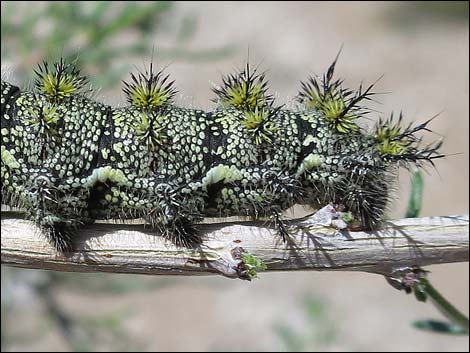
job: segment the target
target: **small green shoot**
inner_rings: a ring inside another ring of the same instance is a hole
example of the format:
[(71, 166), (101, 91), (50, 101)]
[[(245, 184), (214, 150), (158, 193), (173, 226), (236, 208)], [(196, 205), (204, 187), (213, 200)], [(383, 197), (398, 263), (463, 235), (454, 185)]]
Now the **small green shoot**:
[(429, 298), (438, 309), (451, 321), (450, 323), (432, 320), (421, 320), (414, 323), (414, 327), (421, 329), (437, 333), (458, 334), (469, 334), (469, 319), (442, 296), (431, 284), (426, 278), (421, 278), (413, 288), (413, 292), (418, 300), (424, 302)]
[(250, 280), (258, 277), (257, 273), (263, 271), (267, 270), (267, 266), (264, 262), (253, 255), (246, 253), (245, 253), (241, 255), (241, 259), (247, 271), (247, 274)]

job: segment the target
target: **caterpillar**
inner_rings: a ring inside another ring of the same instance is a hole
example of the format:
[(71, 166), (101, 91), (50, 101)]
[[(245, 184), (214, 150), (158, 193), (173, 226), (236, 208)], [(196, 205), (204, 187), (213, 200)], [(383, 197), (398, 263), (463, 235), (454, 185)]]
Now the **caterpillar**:
[(356, 223), (365, 229), (373, 229), (379, 226), (390, 201), (398, 168), (422, 167), (444, 156), (439, 151), (443, 141), (424, 144), (419, 132), (430, 132), (428, 120), (421, 124), (404, 126), (401, 115), (378, 119), (373, 127), (362, 127), (363, 118), (373, 112), (364, 104), (374, 98), (374, 84), (353, 89), (344, 88), (343, 80), (334, 77), (337, 57), (322, 76), (311, 76), (302, 83), (293, 109), (278, 106), (269, 91), (266, 75), (247, 64), (239, 71), (224, 77), (220, 86), (214, 88), (216, 108), (211, 112), (179, 107), (173, 102), (177, 91), (170, 77), (150, 64), (148, 68), (133, 74), (123, 87), (129, 105), (113, 108), (94, 100), (86, 89), (88, 80), (74, 65), (61, 59), (57, 63), (42, 62), (35, 71), (36, 79), (32, 90), (24, 91), (1, 79), (1, 203), (25, 210), (26, 216), (40, 227), (51, 244), (60, 252), (73, 252), (77, 229), (97, 220), (126, 220), (140, 218), (157, 233), (180, 245), (192, 246), (202, 241), (196, 225), (206, 217), (246, 216), (269, 220), (284, 239), (290, 235), (281, 212), (297, 204), (304, 204), (316, 208), (335, 202), (351, 214)]

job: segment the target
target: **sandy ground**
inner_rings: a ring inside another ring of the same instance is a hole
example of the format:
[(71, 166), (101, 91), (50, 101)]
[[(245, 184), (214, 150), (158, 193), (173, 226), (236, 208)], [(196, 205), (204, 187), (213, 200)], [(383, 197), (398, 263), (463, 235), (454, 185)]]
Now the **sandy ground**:
[[(251, 61), (267, 70), (272, 89), (281, 102), (288, 102), (297, 92), (300, 80), (312, 73), (323, 73), (342, 45), (343, 52), (337, 69), (349, 85), (372, 82), (385, 73), (376, 89), (392, 93), (381, 96), (377, 109), (385, 113), (402, 110), (409, 121), (422, 121), (440, 112), (440, 116), (432, 122), (431, 128), (445, 138), (444, 151), (453, 155), (437, 162), (437, 171), (430, 169), (426, 179), (423, 216), (436, 215), (468, 214), (469, 164), (469, 90), (468, 23), (443, 21), (430, 17), (411, 23), (403, 21), (394, 9), (398, 6), (412, 6), (394, 3), (325, 3), (287, 2), (283, 3), (197, 2), (178, 4), (177, 16), (196, 14), (199, 26), (190, 44), (193, 48), (209, 48), (232, 43), (238, 47), (235, 55), (220, 61), (207, 63), (174, 61), (168, 69), (184, 96), (180, 101), (207, 109), (211, 108), (211, 82), (219, 82), (221, 74), (243, 64), (249, 47)], [(432, 305), (418, 303), (410, 296), (394, 290), (379, 276), (354, 273), (310, 273), (266, 273), (257, 281), (245, 283), (218, 278), (142, 278), (138, 281), (152, 284), (155, 288), (125, 294), (87, 293), (86, 287), (61, 287), (55, 296), (66, 312), (79, 318), (125, 312), (119, 326), (129, 338), (129, 347), (150, 351), (187, 351), (238, 350), (272, 351), (288, 349), (275, 329), (283, 325), (294, 333), (301, 349), (333, 351), (469, 351), (468, 338), (431, 334), (415, 330), (410, 324), (413, 320), (442, 317)], [(14, 339), (6, 348), (11, 351), (69, 349), (52, 322), (41, 319), (44, 308), (39, 298), (25, 290), (23, 295), (16, 293), (15, 319), (10, 318), (6, 327)], [(430, 266), (432, 282), (458, 307), (469, 314), (469, 264)], [(406, 206), (409, 176), (404, 171), (391, 217), (402, 217)], [(323, 303), (324, 311), (312, 319), (307, 316), (302, 304), (306, 298)], [(96, 348), (104, 351), (113, 347), (113, 340), (105, 339)], [(41, 333), (28, 340), (19, 338), (24, 331)], [(159, 35), (155, 39), (157, 47), (171, 40)], [(129, 281), (130, 277), (122, 275), (122, 281)], [(82, 280), (88, 275), (76, 275)]]

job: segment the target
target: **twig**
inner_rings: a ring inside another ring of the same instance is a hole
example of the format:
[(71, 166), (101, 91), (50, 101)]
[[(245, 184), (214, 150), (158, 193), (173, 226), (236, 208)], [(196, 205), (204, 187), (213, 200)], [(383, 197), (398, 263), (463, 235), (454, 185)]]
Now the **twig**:
[(437, 291), (437, 289), (432, 286), (428, 279), (422, 278), (420, 281), (420, 285), (424, 288), (420, 289), (425, 291), (426, 295), (430, 297), (436, 307), (449, 319), (454, 323), (460, 327), (468, 334), (469, 332), (469, 319), (462, 313), (453, 305)]
[(267, 264), (267, 271), (324, 270), (361, 271), (381, 274), (389, 276), (401, 268), (425, 266), (435, 264), (469, 261), (469, 215), (461, 216), (433, 217), (403, 219), (387, 223), (382, 229), (374, 232), (340, 230), (319, 220), (316, 216), (294, 220), (288, 223), (290, 238), (285, 244), (268, 225), (258, 222), (207, 224), (199, 226), (204, 239), (201, 245), (193, 248), (177, 247), (139, 225), (95, 224), (84, 228), (79, 235), (76, 252), (65, 255), (56, 252), (41, 235), (39, 229), (30, 222), (19, 218), (9, 218), (7, 212), (2, 212), (1, 229), (1, 263), (18, 267), (66, 271), (132, 273), (159, 275), (196, 275), (219, 274), (233, 278), (250, 279), (242, 254), (249, 254)]

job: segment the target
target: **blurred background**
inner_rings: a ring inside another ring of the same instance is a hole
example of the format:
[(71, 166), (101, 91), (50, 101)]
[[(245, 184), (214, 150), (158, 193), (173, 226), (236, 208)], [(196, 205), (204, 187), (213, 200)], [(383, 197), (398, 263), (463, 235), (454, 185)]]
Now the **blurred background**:
[[(209, 110), (213, 108), (211, 88), (221, 77), (244, 64), (249, 52), (250, 62), (267, 71), (271, 89), (280, 103), (290, 103), (307, 75), (324, 73), (342, 45), (343, 50), (336, 70), (348, 86), (355, 87), (362, 81), (370, 84), (383, 74), (376, 91), (391, 93), (379, 96), (380, 104), (372, 107), (384, 113), (403, 110), (407, 121), (423, 121), (440, 112), (440, 116), (432, 122), (431, 128), (445, 138), (444, 152), (453, 155), (437, 162), (437, 169), (426, 174), (422, 216), (469, 214), (469, 43), (468, 2), (171, 2), (1, 2), (1, 53), (2, 77), (25, 88), (31, 87), (33, 67), (43, 59), (64, 56), (74, 60), (91, 76), (98, 100), (115, 105), (125, 104), (120, 81), (129, 77), (129, 72), (154, 60), (161, 67), (166, 66), (180, 92), (178, 105)], [(261, 274), (260, 279), (250, 283), (219, 278), (160, 277), (108, 274), (71, 274), (1, 267), (1, 351), (395, 351), (469, 351), (468, 337), (433, 334), (415, 329), (411, 323), (418, 319), (441, 318), (441, 314), (429, 303), (419, 303), (412, 297), (391, 288), (382, 277), (367, 274), (314, 272)], [(431, 281), (451, 302), (468, 315), (469, 309), (469, 267), (467, 263), (429, 267)], [(410, 174), (402, 171), (397, 199), (389, 216), (396, 219), (404, 216), (409, 193)]]

